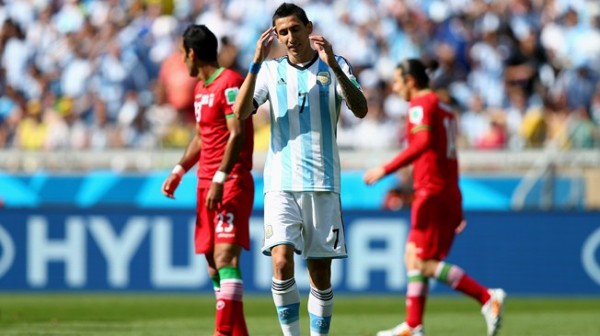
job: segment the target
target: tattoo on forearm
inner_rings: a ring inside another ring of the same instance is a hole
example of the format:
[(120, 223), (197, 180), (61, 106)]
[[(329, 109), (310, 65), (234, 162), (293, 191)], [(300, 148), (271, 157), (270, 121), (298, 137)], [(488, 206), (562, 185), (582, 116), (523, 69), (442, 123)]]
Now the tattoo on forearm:
[(352, 82), (341, 69), (342, 68), (338, 68), (333, 70), (344, 93), (345, 94), (346, 102), (351, 111), (358, 117), (363, 117), (366, 113), (367, 107), (367, 103), (365, 98), (363, 94)]

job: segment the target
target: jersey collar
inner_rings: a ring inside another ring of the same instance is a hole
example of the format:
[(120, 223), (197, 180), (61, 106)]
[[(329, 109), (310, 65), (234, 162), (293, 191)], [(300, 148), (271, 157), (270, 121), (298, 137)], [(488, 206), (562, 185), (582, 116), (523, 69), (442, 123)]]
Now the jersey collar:
[(205, 87), (212, 83), (222, 72), (224, 69), (224, 67), (219, 67), (211, 76), (211, 77), (206, 80), (203, 84)]
[(312, 60), (307, 63), (307, 64), (303, 66), (296, 64), (292, 64), (290, 61), (289, 57), (287, 57), (288, 64), (295, 68), (299, 70), (304, 70), (308, 69), (311, 65), (315, 63), (319, 57), (318, 51), (317, 53), (316, 51), (315, 55)]

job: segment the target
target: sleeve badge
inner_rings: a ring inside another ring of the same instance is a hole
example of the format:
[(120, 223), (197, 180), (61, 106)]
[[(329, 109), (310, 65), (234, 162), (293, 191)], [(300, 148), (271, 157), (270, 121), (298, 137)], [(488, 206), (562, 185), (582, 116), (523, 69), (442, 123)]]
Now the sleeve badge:
[(224, 94), (226, 101), (228, 105), (233, 105), (238, 94), (239, 90), (239, 88), (235, 87), (231, 87), (233, 88), (229, 88), (225, 89)]
[(423, 119), (424, 112), (422, 106), (414, 106), (408, 109), (408, 116), (410, 123), (415, 124), (417, 125), (422, 123)]

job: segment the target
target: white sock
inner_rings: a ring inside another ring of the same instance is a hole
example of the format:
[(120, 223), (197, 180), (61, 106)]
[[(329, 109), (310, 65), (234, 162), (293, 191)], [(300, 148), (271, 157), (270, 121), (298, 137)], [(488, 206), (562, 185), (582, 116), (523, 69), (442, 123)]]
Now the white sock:
[(325, 336), (329, 334), (331, 320), (333, 309), (333, 295), (332, 288), (324, 290), (320, 290), (311, 287), (311, 290), (308, 301), (308, 310), (310, 318), (310, 336)]
[(281, 328), (284, 336), (300, 336), (300, 323), (299, 314), (300, 298), (299, 291), (293, 278), (286, 280), (278, 280), (274, 278), (272, 280), (272, 296), (276, 307)]

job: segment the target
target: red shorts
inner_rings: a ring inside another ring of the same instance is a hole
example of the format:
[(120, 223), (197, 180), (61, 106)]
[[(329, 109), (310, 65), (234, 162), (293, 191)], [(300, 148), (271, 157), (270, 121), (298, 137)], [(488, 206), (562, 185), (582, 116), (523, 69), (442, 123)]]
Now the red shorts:
[(204, 254), (214, 251), (215, 244), (222, 243), (238, 244), (248, 251), (250, 247), (249, 220), (253, 206), (254, 196), (254, 183), (251, 175), (244, 176), (239, 173), (235, 179), (229, 179), (225, 182), (224, 187), (223, 198), (221, 206), (218, 210), (208, 210), (205, 204), (205, 201), (209, 188), (205, 187), (198, 187), (197, 194), (197, 202), (195, 236), (195, 251), (199, 254)]
[(434, 195), (420, 196), (417, 194), (412, 205), (411, 216), (411, 229), (409, 233), (408, 240), (416, 245), (417, 249), (417, 256), (421, 259), (425, 260), (429, 259), (444, 260), (450, 251), (455, 235), (455, 230), (460, 224), (463, 218), (462, 207), (462, 201), (460, 197), (449, 197), (445, 195)]

